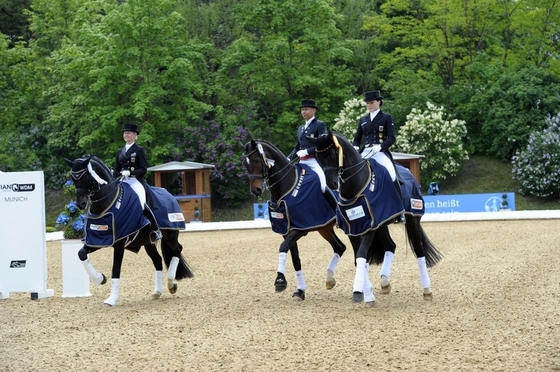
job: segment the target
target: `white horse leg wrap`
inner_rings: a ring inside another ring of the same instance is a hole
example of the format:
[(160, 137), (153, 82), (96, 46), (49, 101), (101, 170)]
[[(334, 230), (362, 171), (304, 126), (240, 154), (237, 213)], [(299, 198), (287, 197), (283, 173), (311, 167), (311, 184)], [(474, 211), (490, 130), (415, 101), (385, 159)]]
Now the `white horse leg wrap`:
[(297, 288), (305, 291), (306, 289), (306, 284), (303, 273), (301, 270), (296, 272)]
[(417, 262), (419, 270), (420, 276), (420, 280), (422, 288), (430, 288), (431, 284), (425, 260), (425, 257), (419, 257), (421, 258), (417, 258)]
[(286, 270), (286, 265), (287, 253), (285, 253), (281, 252), (283, 253), (279, 253), (279, 259), (277, 272), (279, 272), (283, 274), (285, 274)]
[(163, 293), (163, 272), (161, 271), (156, 271), (155, 274), (155, 286), (154, 291), (161, 293)]
[(174, 280), (176, 276), (177, 269), (179, 262), (179, 258), (177, 257), (172, 257), (171, 261), (168, 268), (167, 275), (167, 279)]
[(100, 285), (103, 280), (103, 275), (96, 270), (91, 263), (88, 257), (85, 261), (82, 261), (82, 263), (91, 280), (93, 284), (97, 286)]
[(356, 261), (356, 272), (353, 287), (353, 292), (362, 292), (363, 294), (365, 284), (366, 270), (366, 259), (364, 258), (357, 258)]
[(111, 284), (111, 293), (109, 297), (104, 301), (104, 304), (107, 304), (111, 306), (115, 306), (117, 302), (119, 296), (120, 280), (121, 279), (112, 279)]
[(327, 267), (327, 270), (329, 270), (333, 273), (335, 273), (336, 269), (340, 259), (340, 255), (338, 253), (334, 253)]
[(387, 279), (389, 279), (394, 258), (394, 256), (393, 252), (387, 251), (386, 253), (385, 251), (384, 259), (380, 271), (379, 275), (387, 277)]

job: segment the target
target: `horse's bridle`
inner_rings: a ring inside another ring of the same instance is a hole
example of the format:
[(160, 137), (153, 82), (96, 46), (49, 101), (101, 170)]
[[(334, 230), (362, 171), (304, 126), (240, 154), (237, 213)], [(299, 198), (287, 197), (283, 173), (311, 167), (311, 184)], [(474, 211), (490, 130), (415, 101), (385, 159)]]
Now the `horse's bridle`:
[(253, 150), (247, 154), (242, 154), (242, 159), (247, 159), (256, 152), (258, 152), (260, 157), (263, 164), (261, 174), (249, 173), (249, 180), (256, 179), (262, 179), (266, 189), (270, 189), (281, 181), (290, 173), (286, 171), (277, 181), (272, 184), (269, 184), (269, 179), (279, 174), (289, 167), (291, 171), (292, 170), (297, 159), (292, 160), (285, 166), (281, 169), (269, 175), (268, 169), (274, 167), (274, 165), (270, 165), (264, 153), (257, 148)]
[[(96, 182), (89, 182), (89, 188), (85, 189), (76, 187), (76, 192), (80, 192), (86, 194), (90, 204), (96, 203), (103, 200), (112, 195), (108, 194), (98, 199), (92, 199), (97, 192), (101, 191), (100, 183)], [(78, 171), (72, 171), (70, 172), (72, 180), (75, 181), (80, 180), (85, 174), (89, 174), (89, 170), (87, 166), (85, 168)], [(106, 184), (108, 187), (119, 180), (114, 180)], [(87, 161), (91, 163), (91, 158)], [(76, 182), (73, 183), (76, 185)]]
[[(364, 168), (368, 161), (365, 159), (358, 163), (346, 168), (342, 167), (344, 155), (341, 153), (342, 149), (334, 135), (332, 136), (333, 142), (328, 145), (325, 149), (319, 150), (317, 148), (316, 152), (322, 153), (328, 150), (334, 146), (339, 158), (339, 163), (338, 167), (327, 166), (323, 167), (323, 172), (338, 172), (338, 177), (341, 183), (345, 183), (358, 173)], [(343, 176), (344, 173), (351, 170), (356, 167), (360, 167), (356, 171), (349, 176), (345, 178)]]

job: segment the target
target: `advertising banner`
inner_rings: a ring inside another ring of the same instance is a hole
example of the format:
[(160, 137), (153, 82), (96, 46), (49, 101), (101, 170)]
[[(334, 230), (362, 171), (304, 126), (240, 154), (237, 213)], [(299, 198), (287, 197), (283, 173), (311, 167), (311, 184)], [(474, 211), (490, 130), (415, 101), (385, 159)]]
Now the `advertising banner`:
[(446, 195), (424, 196), (425, 208), (425, 213), (447, 213), (470, 212), (498, 212), (507, 210), (511, 211), (515, 211), (515, 194), (512, 192), (504, 193), (472, 194)]
[(53, 296), (53, 291), (46, 288), (47, 276), (45, 217), (45, 210), (44, 177), (43, 172), (13, 172), (0, 174), (0, 299), (9, 297), (9, 292), (31, 292), (31, 298), (35, 299)]

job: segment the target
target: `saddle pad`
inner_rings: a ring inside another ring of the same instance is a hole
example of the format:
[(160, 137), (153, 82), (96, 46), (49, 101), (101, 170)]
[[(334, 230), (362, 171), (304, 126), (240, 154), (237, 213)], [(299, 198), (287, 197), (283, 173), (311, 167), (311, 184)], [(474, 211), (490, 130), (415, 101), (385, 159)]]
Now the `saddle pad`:
[(403, 204), (405, 211), (405, 213), (414, 215), (423, 216), (425, 212), (425, 205), (420, 186), (409, 169), (397, 163), (394, 163), (397, 172), (399, 176), (398, 177), (403, 183), (401, 186), (401, 191), (403, 199)]
[(359, 236), (364, 234), (371, 230), (377, 229), (380, 225), (400, 214), (404, 211), (400, 198), (394, 185), (386, 169), (378, 164), (375, 160), (370, 160), (370, 165), (372, 169), (372, 177), (368, 185), (363, 192), (352, 199), (344, 200), (340, 199), (337, 210), (337, 219), (339, 227), (344, 231), (346, 235)]
[(320, 182), (317, 174), (306, 165), (296, 164), (297, 176), (297, 180), (294, 187), (290, 190), (278, 201), (268, 201), (269, 218), (273, 231), (282, 235), (286, 234), (291, 230), (310, 230), (319, 228), (333, 221), (335, 217), (335, 213), (321, 191)]
[(158, 204), (158, 208), (152, 210), (160, 229), (175, 229), (182, 230), (186, 228), (184, 216), (177, 201), (166, 189), (157, 187), (151, 187), (152, 192)]

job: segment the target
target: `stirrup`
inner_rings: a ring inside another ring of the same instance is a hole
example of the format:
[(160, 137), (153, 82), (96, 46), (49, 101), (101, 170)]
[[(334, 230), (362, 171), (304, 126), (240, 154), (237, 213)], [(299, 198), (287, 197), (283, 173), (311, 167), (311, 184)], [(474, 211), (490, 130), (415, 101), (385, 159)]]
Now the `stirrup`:
[(151, 242), (155, 242), (160, 240), (162, 239), (162, 235), (161, 230), (157, 229), (159, 230), (155, 230), (151, 232), (150, 233), (150, 238)]

